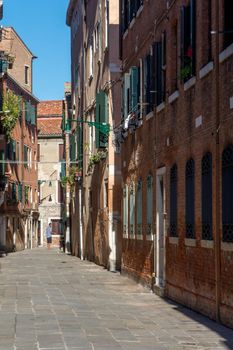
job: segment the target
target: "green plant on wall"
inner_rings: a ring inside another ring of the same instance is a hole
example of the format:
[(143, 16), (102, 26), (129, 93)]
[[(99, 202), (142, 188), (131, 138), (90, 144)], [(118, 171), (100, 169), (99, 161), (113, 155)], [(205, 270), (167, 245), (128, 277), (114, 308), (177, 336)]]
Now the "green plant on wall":
[(103, 150), (101, 151), (97, 151), (97, 153), (93, 154), (89, 157), (88, 168), (88, 172), (92, 170), (93, 165), (99, 163), (101, 160), (106, 158), (107, 156), (107, 150)]
[(14, 129), (19, 118), (20, 108), (20, 101), (21, 101), (20, 97), (16, 95), (12, 92), (11, 91), (7, 91), (3, 96), (3, 105), (2, 110), (3, 108), (3, 113), (1, 118), (2, 126), (3, 126), (8, 142), (11, 138), (12, 132)]
[(62, 187), (64, 187), (64, 188), (68, 185), (69, 185), (70, 191), (73, 192), (75, 188), (75, 182), (77, 177), (80, 172), (80, 169), (76, 167), (73, 166), (69, 168), (69, 176), (66, 176), (62, 177), (61, 182)]

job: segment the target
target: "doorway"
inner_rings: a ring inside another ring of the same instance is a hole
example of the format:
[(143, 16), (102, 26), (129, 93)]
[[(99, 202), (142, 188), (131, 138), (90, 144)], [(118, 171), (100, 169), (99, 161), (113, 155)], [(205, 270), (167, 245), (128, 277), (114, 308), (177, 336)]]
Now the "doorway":
[(162, 289), (165, 287), (165, 238), (166, 216), (166, 207), (165, 186), (165, 182), (166, 168), (164, 167), (157, 170), (156, 183), (156, 238), (155, 245), (156, 267), (156, 276), (155, 280), (156, 286)]

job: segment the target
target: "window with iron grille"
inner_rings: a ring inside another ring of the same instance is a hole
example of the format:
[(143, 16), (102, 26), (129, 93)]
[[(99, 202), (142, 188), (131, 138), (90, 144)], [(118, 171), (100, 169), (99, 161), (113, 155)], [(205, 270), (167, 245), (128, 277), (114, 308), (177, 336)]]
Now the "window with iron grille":
[(196, 65), (196, 0), (190, 0), (189, 6), (182, 6), (181, 11), (181, 56), (180, 54), (181, 60), (181, 69), (180, 76), (181, 80), (186, 81), (195, 75)]
[(213, 239), (212, 228), (212, 157), (211, 153), (206, 153), (202, 159), (202, 239), (205, 240), (211, 240)]
[(140, 179), (138, 180), (137, 189), (137, 235), (141, 236), (142, 234), (142, 180)]
[(222, 239), (226, 242), (233, 242), (233, 184), (233, 145), (228, 146), (223, 152), (222, 157), (222, 229), (223, 235)]
[(190, 238), (194, 239), (195, 237), (195, 186), (194, 182), (195, 178), (195, 164), (193, 159), (190, 159), (186, 164), (186, 211), (185, 215), (186, 221), (186, 238)]
[(170, 236), (173, 237), (177, 237), (178, 233), (177, 235), (177, 166), (178, 165), (174, 164), (170, 172)]
[(229, 45), (233, 43), (233, 18), (232, 20), (233, 12), (233, 1), (231, 0), (224, 0), (224, 46), (225, 48), (229, 46)]

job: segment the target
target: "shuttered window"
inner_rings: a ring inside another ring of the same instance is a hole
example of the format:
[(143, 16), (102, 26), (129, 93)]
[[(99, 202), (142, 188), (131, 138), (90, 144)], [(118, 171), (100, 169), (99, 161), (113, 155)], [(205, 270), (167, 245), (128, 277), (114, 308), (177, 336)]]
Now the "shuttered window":
[[(96, 122), (102, 125), (108, 124), (109, 120), (108, 98), (107, 94), (102, 89), (96, 96)], [(96, 147), (99, 148), (106, 148), (108, 144), (108, 135), (107, 135), (100, 130), (97, 125), (96, 130)]]
[(18, 185), (18, 199), (21, 203), (22, 201), (22, 185), (20, 182)]
[(60, 181), (58, 181), (58, 203), (63, 203), (64, 197), (63, 187), (62, 186)]
[(147, 178), (147, 235), (152, 235), (153, 233), (153, 195), (153, 178), (151, 174), (149, 174)]
[(130, 102), (131, 104), (130, 97), (130, 84), (131, 78), (130, 80), (130, 75), (131, 74), (128, 73), (124, 74), (123, 94), (123, 110), (124, 118), (125, 120), (128, 116), (130, 111)]
[(233, 2), (232, 0), (224, 0), (224, 46), (225, 48), (229, 46), (229, 45), (233, 43)]
[(138, 104), (139, 98), (138, 94), (140, 81), (139, 78), (139, 71), (138, 67), (132, 67), (131, 70), (130, 78), (130, 82), (131, 106), (131, 112), (136, 112), (138, 109)]
[(16, 141), (14, 140), (10, 140), (7, 144), (7, 158), (10, 160), (14, 160), (15, 162), (16, 158)]
[(196, 64), (196, 0), (190, 0), (190, 4), (187, 6), (182, 6), (181, 11), (181, 69), (180, 76), (181, 80), (186, 81), (195, 74)]
[(123, 232), (124, 236), (128, 237), (128, 198), (129, 200), (128, 191), (128, 187), (126, 184), (123, 191)]
[(137, 235), (141, 236), (142, 234), (142, 180), (140, 179), (138, 180), (137, 189)]
[(211, 240), (213, 239), (212, 228), (212, 156), (210, 153), (206, 153), (202, 159), (202, 239), (205, 240)]
[(233, 242), (233, 145), (228, 146), (223, 152), (222, 157), (222, 223), (223, 241), (228, 242)]
[(170, 175), (170, 235), (171, 237), (175, 237), (178, 235), (177, 230), (177, 166), (176, 164), (171, 168)]
[(12, 185), (12, 200), (14, 200), (14, 202), (17, 198), (16, 185), (14, 182)]
[(58, 235), (62, 234), (62, 220), (58, 219), (53, 219), (51, 220), (52, 226), (52, 234), (54, 235)]
[(70, 136), (70, 158), (71, 162), (75, 162), (76, 160), (76, 147), (75, 136), (76, 135), (72, 134)]
[(132, 183), (130, 187), (130, 219), (130, 236), (132, 239), (135, 235), (135, 187), (133, 183)]
[(195, 238), (195, 187), (194, 183), (195, 177), (195, 164), (193, 159), (190, 159), (186, 164), (186, 216), (185, 214), (186, 222), (186, 238)]
[(28, 148), (25, 144), (24, 147), (24, 167), (28, 167)]

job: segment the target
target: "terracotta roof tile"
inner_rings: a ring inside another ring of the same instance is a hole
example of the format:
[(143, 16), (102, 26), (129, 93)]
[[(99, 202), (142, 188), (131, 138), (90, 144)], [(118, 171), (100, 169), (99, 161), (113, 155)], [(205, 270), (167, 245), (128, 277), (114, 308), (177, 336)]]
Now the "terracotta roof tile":
[(61, 127), (62, 119), (61, 117), (57, 118), (58, 117), (52, 117), (48, 118), (38, 118), (37, 122), (38, 124), (38, 128), (39, 136), (45, 135), (43, 136), (49, 136), (58, 135), (58, 136), (62, 135), (62, 131)]
[(37, 109), (37, 113), (38, 117), (43, 116), (62, 116), (63, 112), (63, 101), (61, 100), (52, 100), (50, 101), (41, 101), (38, 105)]

